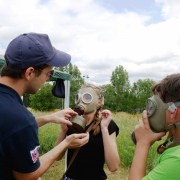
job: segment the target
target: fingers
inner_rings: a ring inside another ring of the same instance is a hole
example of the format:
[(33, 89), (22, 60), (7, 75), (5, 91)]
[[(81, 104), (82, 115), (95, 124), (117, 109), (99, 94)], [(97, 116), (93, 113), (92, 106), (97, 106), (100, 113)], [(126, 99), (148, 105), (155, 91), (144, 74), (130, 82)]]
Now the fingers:
[(156, 133), (157, 137), (157, 141), (158, 140), (164, 136), (165, 136), (166, 132), (164, 131), (162, 132)]
[(75, 148), (80, 147), (86, 144), (89, 140), (89, 133), (82, 133), (80, 134), (73, 134), (67, 137), (66, 139), (70, 139), (69, 143), (69, 147), (71, 148)]
[(149, 118), (147, 116), (147, 112), (148, 111), (144, 110), (142, 116), (144, 118)]
[(66, 120), (62, 120), (61, 123), (62, 124), (70, 125), (71, 127), (72, 123), (72, 122), (68, 120), (64, 119)]
[(87, 137), (88, 134), (86, 133), (82, 133), (78, 134), (74, 134), (75, 137), (81, 139), (85, 137)]
[(142, 116), (142, 121), (144, 125), (148, 128), (150, 128), (148, 119), (147, 112), (148, 111), (144, 110)]
[(156, 133), (152, 131), (152, 129), (150, 127), (147, 114), (147, 113), (146, 109), (142, 114), (142, 118), (140, 119), (139, 120), (139, 124), (135, 126), (135, 133), (137, 141), (138, 142), (151, 144), (159, 139), (167, 133), (164, 132)]
[(101, 112), (103, 115), (105, 113), (110, 114), (112, 112), (106, 109)]
[(65, 119), (69, 120), (71, 117), (71, 115), (67, 114), (65, 114)]
[(111, 111), (107, 110), (103, 110), (101, 113), (103, 117), (104, 118), (108, 118), (106, 117), (111, 116)]
[(67, 111), (66, 112), (66, 114), (71, 116), (72, 115), (77, 115), (79, 114), (70, 108), (68, 108), (63, 110)]

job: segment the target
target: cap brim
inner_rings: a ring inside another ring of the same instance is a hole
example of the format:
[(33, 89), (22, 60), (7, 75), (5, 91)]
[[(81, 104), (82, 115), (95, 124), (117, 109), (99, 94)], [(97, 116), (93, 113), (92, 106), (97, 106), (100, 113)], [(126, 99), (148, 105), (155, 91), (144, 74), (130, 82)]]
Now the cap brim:
[(57, 50), (53, 47), (53, 48), (55, 52), (56, 53), (54, 57), (46, 63), (48, 65), (58, 67), (63, 67), (69, 64), (71, 60), (71, 56), (68, 54), (64, 52)]

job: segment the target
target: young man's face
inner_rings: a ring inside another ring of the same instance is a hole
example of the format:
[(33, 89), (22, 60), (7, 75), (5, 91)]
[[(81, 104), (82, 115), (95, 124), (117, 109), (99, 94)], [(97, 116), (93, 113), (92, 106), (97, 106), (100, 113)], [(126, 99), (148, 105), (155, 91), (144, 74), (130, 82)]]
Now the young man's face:
[(40, 75), (37, 76), (35, 72), (34, 75), (32, 79), (28, 82), (26, 89), (26, 93), (33, 94), (34, 94), (43, 86), (46, 81), (49, 81), (51, 74), (52, 74), (53, 66), (49, 66), (47, 67), (42, 70), (41, 71)]

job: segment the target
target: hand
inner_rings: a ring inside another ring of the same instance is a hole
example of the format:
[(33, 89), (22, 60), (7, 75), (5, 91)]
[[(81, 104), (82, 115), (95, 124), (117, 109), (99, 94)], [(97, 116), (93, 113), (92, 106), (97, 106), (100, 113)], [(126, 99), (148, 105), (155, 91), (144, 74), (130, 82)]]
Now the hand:
[(63, 124), (68, 125), (72, 125), (72, 123), (68, 120), (72, 117), (71, 116), (77, 115), (77, 113), (70, 108), (66, 108), (68, 109), (64, 109), (54, 113), (50, 115), (48, 115), (50, 120), (52, 121), (50, 122), (52, 122), (63, 125)]
[(68, 128), (67, 124), (63, 123), (61, 125), (61, 131), (65, 132), (66, 134), (68, 130)]
[(112, 119), (111, 111), (107, 110), (103, 110), (101, 113), (103, 118), (102, 119), (101, 124), (101, 128), (107, 127), (105, 128), (107, 128), (109, 124)]
[(89, 133), (83, 133), (79, 134), (72, 134), (68, 136), (63, 140), (69, 145), (67, 145), (69, 149), (74, 148), (78, 148), (86, 144), (89, 140)]
[(135, 130), (135, 134), (137, 142), (138, 143), (145, 144), (149, 146), (159, 139), (167, 133), (164, 132), (156, 133), (151, 130), (149, 124), (147, 115), (147, 111), (143, 111), (143, 118), (139, 120), (139, 125), (136, 125)]

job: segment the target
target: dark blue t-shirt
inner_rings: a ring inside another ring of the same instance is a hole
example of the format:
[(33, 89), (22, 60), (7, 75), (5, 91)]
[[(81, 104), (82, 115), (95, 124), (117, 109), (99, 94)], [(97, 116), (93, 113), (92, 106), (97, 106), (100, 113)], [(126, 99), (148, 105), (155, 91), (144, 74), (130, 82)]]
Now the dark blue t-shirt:
[(40, 146), (38, 138), (38, 126), (34, 116), (24, 107), (21, 99), (17, 92), (11, 88), (0, 83), (0, 180), (13, 180), (14, 178), (12, 172), (12, 170), (22, 173), (29, 173), (35, 171), (39, 168), (40, 164), (39, 159), (39, 155), (38, 151)]

